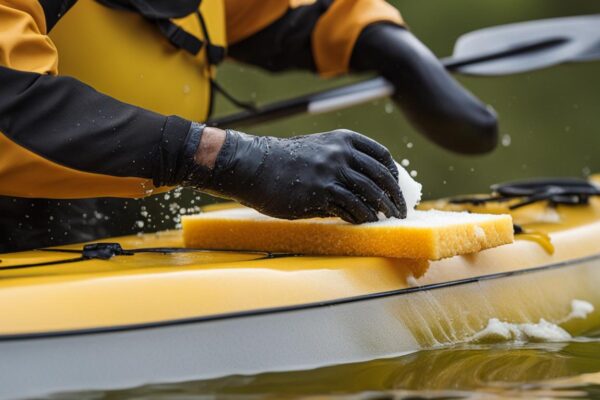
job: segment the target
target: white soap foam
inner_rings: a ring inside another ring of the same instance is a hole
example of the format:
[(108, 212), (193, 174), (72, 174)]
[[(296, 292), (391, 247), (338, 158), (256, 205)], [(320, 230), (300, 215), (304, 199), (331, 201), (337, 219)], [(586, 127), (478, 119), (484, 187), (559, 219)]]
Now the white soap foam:
[[(463, 212), (452, 212), (436, 210), (432, 210), (425, 211), (415, 210), (405, 219), (391, 218), (369, 223), (362, 224), (361, 226), (368, 227), (377, 227), (398, 226), (422, 228), (429, 228), (455, 226), (460, 226), (510, 218), (505, 215), (500, 215), (482, 214)], [(272, 221), (278, 219), (259, 213), (255, 209), (245, 208), (236, 208), (204, 213), (188, 216), (184, 216), (183, 219), (245, 219), (257, 221), (261, 221), (268, 220)], [(310, 220), (310, 224), (347, 224), (349, 223), (332, 218), (316, 218)], [(307, 220), (278, 220), (287, 223), (306, 223)]]
[(537, 323), (531, 323), (517, 324), (500, 321), (498, 318), (493, 318), (488, 321), (488, 325), (482, 330), (473, 335), (469, 341), (480, 343), (512, 341), (521, 342), (557, 342), (566, 341), (572, 338), (569, 333), (559, 326), (542, 319)]
[(561, 217), (556, 208), (552, 207), (547, 207), (542, 214), (538, 216), (538, 222), (555, 223), (560, 223), (561, 221)]
[(477, 225), (476, 225), (473, 227), (475, 235), (478, 239), (483, 240), (486, 238), (485, 230), (481, 227)]
[(403, 166), (396, 162), (396, 164), (398, 171), (398, 179), (399, 185), (402, 190), (403, 196), (406, 202), (407, 210), (408, 215), (411, 215), (414, 211), (415, 208), (421, 200), (422, 194), (422, 185), (413, 179), (406, 169)]
[[(415, 210), (408, 214), (407, 219), (387, 218), (379, 221), (362, 224), (365, 226), (371, 226), (375, 227), (390, 226), (425, 227), (444, 227), (458, 225), (466, 225), (505, 219), (510, 217), (503, 215), (482, 214), (463, 212), (451, 212), (432, 209), (427, 211)], [(479, 233), (475, 232), (476, 236)], [(485, 235), (485, 231), (482, 233)]]
[(573, 319), (584, 319), (595, 310), (593, 304), (583, 300), (574, 299), (571, 303), (571, 312), (563, 319), (557, 323), (563, 323)]
[(505, 322), (495, 318), (491, 318), (485, 328), (471, 337), (468, 341), (482, 343), (511, 341), (522, 342), (561, 342), (570, 340), (572, 337), (569, 333), (558, 325), (575, 318), (584, 319), (594, 311), (594, 306), (589, 302), (582, 300), (574, 299), (571, 303), (571, 311), (567, 316), (556, 323), (552, 323), (542, 319), (537, 323), (524, 323), (520, 324)]
[(415, 287), (419, 286), (417, 279), (415, 278), (413, 274), (408, 274), (406, 278), (406, 282), (409, 287)]

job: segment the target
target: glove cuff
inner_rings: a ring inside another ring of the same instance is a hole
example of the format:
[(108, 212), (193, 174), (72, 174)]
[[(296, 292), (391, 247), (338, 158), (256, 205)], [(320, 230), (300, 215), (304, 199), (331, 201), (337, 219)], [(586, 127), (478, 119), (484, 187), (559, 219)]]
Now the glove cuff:
[(193, 122), (187, 137), (185, 146), (181, 155), (182, 163), (177, 175), (177, 184), (181, 184), (183, 186), (192, 186), (197, 181), (204, 181), (210, 178), (211, 173), (210, 169), (196, 163), (195, 156), (201, 141), (204, 129), (207, 125)]
[(208, 193), (222, 197), (237, 199), (243, 194), (241, 197), (252, 196), (255, 186), (265, 162), (269, 148), (268, 138), (249, 135), (232, 130), (226, 130), (225, 140), (218, 154), (213, 169), (194, 163), (190, 169), (183, 184)]
[(188, 170), (193, 163), (194, 155), (200, 141), (203, 130), (205, 125), (184, 120), (178, 117), (169, 117), (163, 129), (162, 141), (158, 145), (154, 158), (152, 175), (154, 187), (175, 186), (181, 183), (186, 175)]

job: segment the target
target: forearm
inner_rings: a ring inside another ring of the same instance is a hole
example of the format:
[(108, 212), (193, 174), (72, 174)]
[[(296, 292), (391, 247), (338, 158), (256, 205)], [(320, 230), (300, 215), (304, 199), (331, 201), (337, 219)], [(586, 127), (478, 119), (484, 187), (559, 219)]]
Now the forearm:
[(202, 134), (201, 139), (194, 156), (194, 160), (196, 164), (204, 167), (210, 169), (214, 167), (217, 156), (225, 140), (226, 134), (224, 130), (212, 127), (204, 127)]

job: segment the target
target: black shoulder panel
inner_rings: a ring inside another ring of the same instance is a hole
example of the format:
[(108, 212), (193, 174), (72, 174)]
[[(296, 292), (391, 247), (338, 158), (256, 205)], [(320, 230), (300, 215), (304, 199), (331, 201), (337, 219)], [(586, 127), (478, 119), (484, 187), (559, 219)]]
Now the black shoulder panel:
[(312, 53), (311, 36), (315, 26), (321, 16), (330, 6), (332, 0), (318, 0), (312, 4), (291, 9), (279, 19), (261, 31), (229, 47), (228, 54), (239, 61), (258, 66), (270, 71), (274, 72), (292, 69), (299, 69), (317, 71)]
[(51, 30), (62, 16), (78, 1), (76, 0), (39, 0), (39, 2), (42, 6), (44, 10), (46, 22), (47, 32), (50, 32)]

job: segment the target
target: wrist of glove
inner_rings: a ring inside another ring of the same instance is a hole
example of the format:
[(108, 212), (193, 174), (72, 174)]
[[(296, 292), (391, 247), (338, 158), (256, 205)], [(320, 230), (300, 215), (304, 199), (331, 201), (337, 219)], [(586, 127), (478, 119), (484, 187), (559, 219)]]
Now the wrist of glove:
[(371, 25), (364, 29), (356, 42), (350, 62), (352, 69), (359, 71), (376, 71), (392, 83), (396, 89), (394, 99), (417, 129), (432, 141), (445, 148), (456, 152), (469, 154), (489, 152), (497, 145), (497, 121), (495, 112), (476, 98), (453, 79), (435, 56), (417, 38), (404, 28), (385, 23)]
[(360, 223), (378, 220), (378, 212), (390, 217), (406, 218), (406, 207), (398, 181), (398, 171), (391, 156), (385, 147), (370, 139), (354, 132), (343, 130), (285, 139), (253, 136), (228, 129), (225, 140), (212, 169), (197, 164), (187, 177), (185, 185), (223, 197), (230, 198), (270, 216), (288, 219), (337, 216), (351, 223)]

